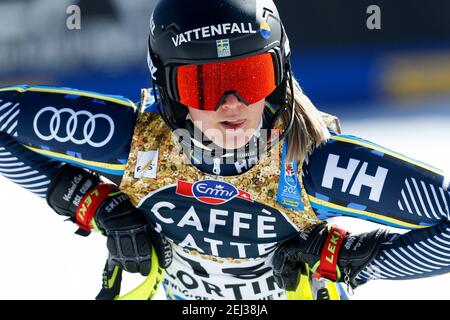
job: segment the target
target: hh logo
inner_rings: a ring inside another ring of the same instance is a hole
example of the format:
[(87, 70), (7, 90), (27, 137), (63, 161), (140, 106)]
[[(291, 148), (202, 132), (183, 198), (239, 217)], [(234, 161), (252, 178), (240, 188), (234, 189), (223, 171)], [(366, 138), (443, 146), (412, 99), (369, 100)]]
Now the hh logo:
[(227, 202), (237, 197), (250, 201), (252, 201), (250, 194), (238, 189), (233, 185), (226, 182), (213, 180), (205, 180), (203, 181), (199, 181), (194, 184), (182, 181), (178, 181), (176, 193), (180, 195), (190, 197), (194, 197), (201, 202), (212, 205), (219, 205)]
[[(371, 176), (366, 173), (368, 164), (367, 162), (363, 162), (358, 171), (357, 169), (361, 161), (350, 158), (347, 167), (339, 167), (338, 164), (340, 156), (332, 154), (329, 154), (322, 182), (322, 187), (332, 189), (334, 180), (339, 179), (343, 181), (342, 186), (342, 192), (349, 193), (356, 196), (359, 196), (361, 191), (361, 187), (365, 186), (370, 188), (370, 192), (369, 199), (373, 201), (379, 202), (380, 198), (388, 172), (388, 169), (382, 167), (378, 167), (375, 176)], [(352, 184), (350, 186), (351, 180), (354, 180)]]

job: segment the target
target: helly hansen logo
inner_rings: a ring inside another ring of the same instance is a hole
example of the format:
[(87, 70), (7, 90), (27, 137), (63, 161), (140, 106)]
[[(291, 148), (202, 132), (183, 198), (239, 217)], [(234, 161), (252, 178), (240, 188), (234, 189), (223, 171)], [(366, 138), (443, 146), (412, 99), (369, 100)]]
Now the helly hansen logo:
[(378, 167), (374, 176), (367, 174), (368, 163), (364, 162), (360, 165), (361, 161), (350, 158), (350, 159), (346, 167), (338, 166), (340, 156), (333, 154), (329, 154), (321, 186), (332, 190), (335, 179), (343, 180), (341, 192), (348, 193), (356, 196), (360, 195), (362, 186), (370, 187), (370, 192), (369, 199), (373, 201), (379, 202), (380, 198), (388, 172), (388, 169), (382, 167)]

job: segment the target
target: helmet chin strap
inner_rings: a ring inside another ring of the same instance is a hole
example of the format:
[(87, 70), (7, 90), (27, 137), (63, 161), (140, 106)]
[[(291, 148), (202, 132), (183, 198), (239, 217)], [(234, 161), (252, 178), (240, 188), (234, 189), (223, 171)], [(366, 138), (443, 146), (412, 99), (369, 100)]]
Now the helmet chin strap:
[[(202, 142), (195, 139), (192, 122), (192, 128), (182, 128), (177, 125), (175, 121), (170, 120), (175, 117), (171, 114), (169, 114), (164, 110), (172, 108), (163, 108), (161, 103), (170, 103), (170, 99), (160, 90), (158, 90), (161, 99), (158, 99), (158, 94), (156, 91), (156, 85), (152, 79), (153, 93), (156, 105), (164, 121), (175, 134), (179, 130), (187, 130), (189, 134), (190, 139), (183, 139), (187, 136), (184, 136), (182, 140), (178, 135), (179, 141), (184, 150), (191, 150), (196, 147), (202, 149), (206, 155), (210, 154), (211, 158), (217, 158), (216, 153), (221, 154), (220, 158), (232, 156), (246, 148), (250, 142), (245, 145), (247, 146), (232, 150), (227, 150), (216, 145), (212, 149), (208, 147)], [(295, 90), (290, 61), (288, 61), (286, 71), (287, 80), (291, 90), (291, 101), (286, 97), (285, 101), (282, 102), (283, 105), (276, 111), (268, 125), (269, 130), (273, 129), (280, 116), (290, 108), (291, 116), (288, 125), (276, 141), (266, 141), (264, 150), (258, 150), (258, 155), (268, 152), (275, 146), (284, 139), (293, 127), (295, 116)], [(254, 135), (253, 136), (250, 141), (254, 139), (258, 142), (259, 138)], [(260, 131), (262, 127), (260, 127), (256, 132)]]

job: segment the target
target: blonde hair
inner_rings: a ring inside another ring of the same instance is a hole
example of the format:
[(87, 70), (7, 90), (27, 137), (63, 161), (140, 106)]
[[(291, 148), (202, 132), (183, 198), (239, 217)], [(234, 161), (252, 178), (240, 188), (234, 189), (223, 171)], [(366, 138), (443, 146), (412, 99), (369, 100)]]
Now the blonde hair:
[[(319, 146), (328, 140), (330, 135), (326, 125), (321, 114), (311, 101), (303, 92), (297, 80), (293, 79), (294, 84), (295, 108), (294, 122), (292, 127), (287, 136), (288, 140), (288, 144), (287, 161), (291, 162), (296, 161), (303, 161), (310, 152), (315, 148)], [(289, 109), (281, 115), (282, 122), (287, 125), (291, 118), (291, 110)], [(289, 101), (291, 101), (292, 93), (289, 85), (287, 91)]]

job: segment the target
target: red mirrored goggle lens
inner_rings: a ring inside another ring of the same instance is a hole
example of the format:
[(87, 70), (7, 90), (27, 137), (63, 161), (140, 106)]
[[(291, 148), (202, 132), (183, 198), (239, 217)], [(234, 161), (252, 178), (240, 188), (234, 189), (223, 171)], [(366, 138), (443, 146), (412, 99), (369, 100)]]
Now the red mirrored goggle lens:
[(178, 67), (177, 72), (177, 84), (178, 88), (179, 102), (189, 107), (201, 110), (212, 111), (216, 110), (227, 93), (236, 93), (246, 104), (250, 105), (262, 100), (269, 96), (276, 89), (275, 70), (275, 66), (271, 53), (265, 53), (260, 55), (228, 61), (212, 63), (200, 65), (190, 65)]

